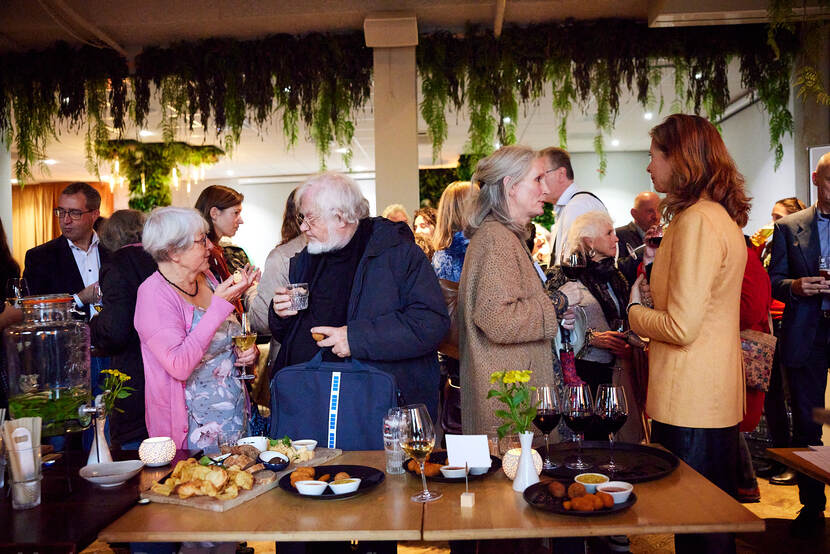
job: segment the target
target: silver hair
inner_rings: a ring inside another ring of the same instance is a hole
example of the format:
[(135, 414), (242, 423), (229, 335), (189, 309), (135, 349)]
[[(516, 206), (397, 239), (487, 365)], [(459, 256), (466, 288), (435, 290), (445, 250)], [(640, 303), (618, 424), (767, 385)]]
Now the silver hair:
[(386, 206), (382, 212), (382, 217), (387, 218), (391, 215), (397, 212), (402, 212), (408, 219), (408, 215), (405, 207), (401, 204), (394, 203)]
[(315, 208), (318, 217), (329, 218), (338, 216), (347, 223), (355, 223), (369, 216), (369, 203), (363, 195), (355, 181), (346, 175), (336, 172), (326, 172), (311, 177), (300, 186), (295, 194), (295, 202), (298, 207), (302, 206), (302, 199), (305, 194), (310, 194), (309, 198)]
[(468, 238), (473, 236), (487, 216), (492, 216), (522, 237), (525, 235), (524, 225), (513, 220), (510, 215), (507, 191), (508, 187), (504, 183), (506, 177), (511, 177), (513, 182), (518, 181), (527, 174), (537, 156), (537, 152), (527, 146), (517, 145), (503, 146), (488, 157), (479, 160), (472, 178), (473, 185), (479, 189), (472, 206), (465, 233)]
[(609, 225), (613, 228), (613, 221), (608, 213), (600, 210), (597, 210), (584, 213), (576, 218), (568, 231), (568, 252), (572, 252), (586, 249), (584, 238), (588, 238), (597, 239), (603, 232), (603, 225)]
[(157, 262), (169, 261), (171, 254), (187, 249), (193, 244), (194, 237), (199, 233), (207, 233), (209, 229), (208, 223), (197, 210), (190, 208), (168, 206), (154, 209), (150, 214), (144, 225), (142, 237), (142, 243), (144, 248), (153, 258)]

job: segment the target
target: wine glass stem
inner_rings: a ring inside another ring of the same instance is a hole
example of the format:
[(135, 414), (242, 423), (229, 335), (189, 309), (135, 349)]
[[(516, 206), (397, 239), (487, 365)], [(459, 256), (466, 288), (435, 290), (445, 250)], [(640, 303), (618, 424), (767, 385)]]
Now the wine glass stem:
[(583, 463), (582, 457), (583, 447), (583, 440), (584, 440), (582, 431), (578, 434), (578, 458), (577, 460), (579, 464)]
[(428, 492), (427, 484), (425, 476), (425, 460), (420, 462), (420, 471), (422, 479), (423, 490), (424, 494)]
[(550, 462), (549, 449), (549, 434), (544, 434), (545, 440), (545, 446), (546, 458), (546, 462)]
[(609, 433), (610, 456), (610, 460), (609, 464), (612, 468), (613, 467), (615, 466), (614, 457), (614, 433)]

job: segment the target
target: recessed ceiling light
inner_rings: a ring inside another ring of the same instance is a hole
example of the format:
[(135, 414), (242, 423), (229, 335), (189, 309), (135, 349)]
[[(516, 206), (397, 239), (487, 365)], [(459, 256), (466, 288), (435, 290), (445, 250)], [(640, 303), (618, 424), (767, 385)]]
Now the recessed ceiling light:
[(653, 116), (653, 113), (651, 112), (645, 112), (643, 116), (645, 120), (652, 120)]
[(49, 165), (54, 165), (58, 163), (57, 160), (51, 159), (44, 159), (46, 160), (42, 160), (44, 164)]
[(341, 154), (345, 154), (349, 152), (349, 148), (345, 147), (341, 147), (334, 150), (334, 152)]
[(232, 176), (234, 175), (234, 171), (232, 170), (227, 170), (226, 173), (227, 176)]
[(512, 120), (509, 116), (505, 116), (502, 121), (506, 124), (510, 124), (512, 121)]
[(703, 75), (702, 72), (697, 72), (696, 74), (695, 72), (694, 78), (698, 80), (702, 78)]
[(18, 179), (14, 178), (13, 177), (10, 181), (11, 184), (18, 184)]
[(615, 147), (619, 146), (620, 142), (618, 139), (612, 139), (611, 141), (611, 145)]
[(142, 137), (146, 137), (153, 136), (155, 133), (151, 131), (144, 129), (143, 129), (139, 131), (139, 135)]

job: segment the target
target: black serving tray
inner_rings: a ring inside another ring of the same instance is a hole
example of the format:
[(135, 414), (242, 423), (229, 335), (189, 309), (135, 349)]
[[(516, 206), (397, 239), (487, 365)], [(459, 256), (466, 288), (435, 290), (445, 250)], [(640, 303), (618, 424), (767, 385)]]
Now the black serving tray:
[[(593, 472), (607, 474), (611, 480), (624, 481), (631, 483), (639, 483), (659, 479), (671, 473), (679, 464), (678, 458), (670, 452), (654, 447), (629, 443), (614, 443), (614, 461), (624, 468), (611, 474), (597, 466), (608, 462), (610, 453), (609, 443), (605, 441), (584, 441), (583, 459), (594, 465), (584, 470), (573, 470), (565, 467), (565, 463), (576, 457), (578, 450), (577, 443), (573, 442), (559, 443), (550, 447), (550, 459), (560, 467), (550, 470), (544, 470), (543, 474), (565, 481), (571, 481), (578, 473)], [(545, 459), (545, 448), (541, 446), (535, 450)]]

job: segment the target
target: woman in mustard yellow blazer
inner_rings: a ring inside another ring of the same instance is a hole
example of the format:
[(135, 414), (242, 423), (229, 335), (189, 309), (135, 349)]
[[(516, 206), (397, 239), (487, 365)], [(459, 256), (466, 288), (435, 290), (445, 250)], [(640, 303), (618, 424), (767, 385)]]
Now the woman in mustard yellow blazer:
[[(647, 410), (652, 419), (652, 440), (666, 447), (726, 492), (735, 495), (738, 457), (738, 425), (743, 415), (744, 382), (739, 334), (739, 303), (747, 252), (741, 229), (746, 224), (750, 205), (744, 190), (744, 182), (715, 127), (702, 117), (676, 114), (651, 130), (651, 161), (648, 168), (656, 191), (667, 194), (661, 205), (664, 219), (670, 222), (654, 258), (650, 282), (642, 287), (653, 298), (653, 310), (641, 304), (642, 276), (632, 289), (628, 313), (631, 329), (650, 340)], [(676, 535), (676, 552), (713, 552), (734, 551), (734, 538), (725, 535)]]

